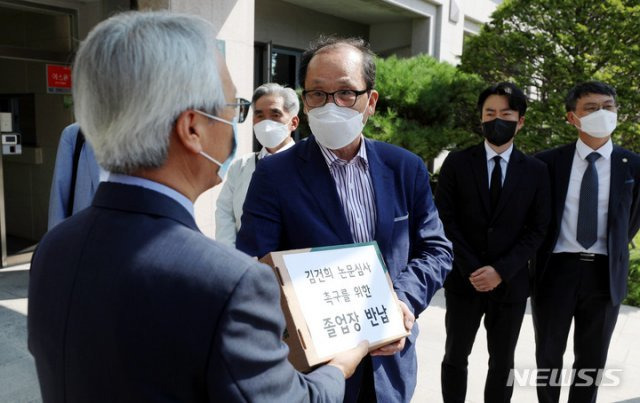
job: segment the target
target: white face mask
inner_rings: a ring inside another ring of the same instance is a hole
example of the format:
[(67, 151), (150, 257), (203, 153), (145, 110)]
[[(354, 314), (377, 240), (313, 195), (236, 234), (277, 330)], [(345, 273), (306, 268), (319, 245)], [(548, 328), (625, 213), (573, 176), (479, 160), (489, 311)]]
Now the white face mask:
[(361, 133), (364, 126), (362, 113), (350, 108), (344, 107), (339, 107), (333, 103), (327, 103), (324, 106), (312, 109), (308, 113), (309, 126), (318, 143), (323, 146), (331, 150), (343, 148), (355, 140), (357, 136)]
[(288, 124), (284, 124), (271, 120), (265, 119), (253, 126), (254, 132), (258, 141), (259, 141), (261, 145), (267, 148), (272, 148), (277, 146), (290, 135)]
[(215, 116), (209, 114), (198, 110), (193, 110), (196, 112), (211, 119), (219, 121), (228, 124), (232, 126), (233, 138), (232, 149), (230, 153), (223, 163), (220, 162), (208, 154), (201, 150), (199, 153), (202, 156), (213, 163), (219, 166), (218, 175), (222, 181), (224, 180), (230, 166), (234, 159), (237, 149), (238, 139), (238, 134), (237, 119), (235, 118), (231, 121)]
[(617, 113), (608, 111), (604, 109), (601, 109), (597, 111), (578, 119), (580, 122), (580, 130), (595, 138), (605, 138), (611, 135), (611, 133), (615, 130), (617, 123)]

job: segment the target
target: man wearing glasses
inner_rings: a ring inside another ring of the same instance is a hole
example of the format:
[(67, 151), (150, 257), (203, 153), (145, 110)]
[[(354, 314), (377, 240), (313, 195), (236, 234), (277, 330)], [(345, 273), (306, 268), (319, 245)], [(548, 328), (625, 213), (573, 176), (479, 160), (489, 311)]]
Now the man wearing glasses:
[(79, 48), (74, 65), (74, 111), (100, 164), (111, 172), (108, 181), (100, 184), (91, 206), (54, 227), (42, 240), (32, 260), (29, 289), (28, 342), (35, 361), (44, 402), (161, 402), (241, 402), (338, 402), (343, 399), (345, 383), (367, 351), (366, 341), (306, 375), (297, 372), (287, 360), (288, 348), (281, 339), (285, 325), (279, 302), (280, 294), (272, 269), (201, 234), (194, 220), (193, 203), (201, 193), (220, 183), (235, 152), (236, 124), (246, 117), (248, 102), (234, 98), (235, 88), (223, 59), (216, 56), (214, 26), (198, 17), (160, 12), (133, 12), (114, 16), (98, 24)]
[(537, 155), (547, 164), (551, 180), (552, 198), (552, 218), (547, 237), (538, 253), (535, 288), (532, 300), (538, 371), (538, 397), (541, 402), (558, 402), (562, 381), (572, 377), (562, 373), (563, 356), (572, 319), (574, 322), (574, 376), (569, 395), (569, 402), (595, 402), (598, 382), (605, 366), (609, 344), (621, 303), (626, 294), (629, 260), (628, 246), (640, 226), (639, 204), (640, 198), (640, 158), (634, 153), (613, 145), (610, 137), (616, 127), (617, 117), (616, 90), (609, 85), (595, 81), (578, 84), (570, 90), (565, 101), (568, 121), (578, 130), (578, 141)]
[(423, 311), (451, 268), (451, 245), (444, 235), (443, 228), (432, 198), (426, 167), (419, 157), (401, 148), (367, 139), (361, 134), (366, 121), (374, 112), (378, 94), (375, 88), (375, 67), (373, 55), (363, 40), (332, 38), (319, 38), (303, 55), (300, 70), (304, 107), (312, 133), (308, 140), (299, 143), (287, 152), (266, 159), (259, 164), (249, 187), (236, 246), (251, 256), (261, 257), (271, 251), (377, 241), (386, 263), (405, 318), (405, 327), (412, 332), (409, 337), (373, 351), (363, 361), (347, 384), (345, 402), (409, 402), (416, 386), (416, 363), (415, 342), (418, 330), (414, 323), (415, 317)]

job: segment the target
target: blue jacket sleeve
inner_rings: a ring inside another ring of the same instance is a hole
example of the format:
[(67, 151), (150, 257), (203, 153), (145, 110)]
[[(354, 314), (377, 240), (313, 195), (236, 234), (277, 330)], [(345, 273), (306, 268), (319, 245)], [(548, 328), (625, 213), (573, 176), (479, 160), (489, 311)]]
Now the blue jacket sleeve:
[(260, 258), (269, 253), (279, 249), (282, 229), (280, 210), (276, 188), (272, 182), (273, 178), (264, 168), (264, 164), (260, 164), (257, 168), (252, 177), (243, 207), (242, 224), (236, 239), (236, 248), (252, 256)]
[(79, 128), (79, 124), (72, 124), (64, 129), (61, 135), (57, 151), (53, 176), (50, 193), (48, 219), (48, 228), (49, 230), (62, 221), (67, 218), (67, 214), (70, 191), (71, 174), (73, 161), (73, 154), (77, 135)]
[(394, 281), (394, 287), (399, 298), (405, 302), (417, 317), (428, 305), (435, 292), (443, 286), (445, 279), (452, 267), (452, 245), (445, 235), (443, 226), (434, 203), (429, 183), (429, 175), (424, 165), (420, 164), (417, 169), (414, 186), (415, 191), (412, 203), (412, 209), (409, 213), (411, 224), (410, 228), (411, 234), (410, 259), (406, 267)]

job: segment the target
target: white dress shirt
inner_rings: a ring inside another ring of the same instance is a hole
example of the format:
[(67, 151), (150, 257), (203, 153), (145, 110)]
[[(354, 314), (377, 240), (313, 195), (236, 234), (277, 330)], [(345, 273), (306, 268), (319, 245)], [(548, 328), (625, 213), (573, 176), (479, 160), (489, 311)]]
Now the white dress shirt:
[(491, 184), (491, 177), (495, 162), (493, 159), (495, 156), (500, 155), (501, 170), (502, 174), (501, 182), (503, 185), (506, 176), (508, 164), (511, 155), (513, 150), (513, 142), (506, 151), (500, 154), (496, 153), (488, 144), (485, 139), (484, 145), (486, 153), (487, 161), (488, 183)]
[[(585, 252), (608, 255), (607, 240), (608, 209), (610, 189), (611, 155), (613, 147), (610, 140), (597, 150), (593, 150), (578, 138), (576, 145), (561, 223), (559, 236), (553, 252), (558, 253), (566, 252), (573, 253)], [(598, 203), (597, 226), (597, 240), (587, 251), (576, 240), (580, 190), (582, 179), (588, 165), (586, 157), (594, 151), (602, 156), (595, 161), (598, 178)]]

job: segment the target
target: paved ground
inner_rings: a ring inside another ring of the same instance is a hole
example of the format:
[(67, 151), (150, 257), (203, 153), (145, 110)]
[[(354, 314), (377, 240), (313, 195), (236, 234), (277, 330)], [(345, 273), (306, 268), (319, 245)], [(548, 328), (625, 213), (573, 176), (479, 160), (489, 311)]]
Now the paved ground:
[[(621, 378), (619, 386), (602, 387), (599, 389), (598, 402), (640, 403), (640, 309), (622, 305), (610, 347), (607, 368), (622, 370), (613, 373)], [(444, 353), (445, 333), (444, 326), (445, 304), (443, 292), (438, 292), (427, 310), (418, 320), (421, 327), (421, 332), (418, 343), (419, 370), (418, 385), (413, 402), (441, 402), (440, 375), (440, 364)], [(486, 343), (486, 334), (481, 324), (469, 362), (469, 376), (466, 402), (475, 403), (483, 402), (483, 394), (488, 358)], [(515, 366), (523, 375), (527, 369), (535, 369), (535, 354), (534, 333), (530, 307), (528, 305), (516, 350)], [(515, 386), (512, 402), (517, 403), (537, 402), (535, 386)], [(571, 368), (573, 361), (573, 345), (571, 332), (564, 360), (564, 368)], [(568, 388), (563, 388), (560, 402), (566, 402), (568, 397)]]
[[(26, 348), (26, 325), (28, 266), (19, 266), (0, 270), (0, 402), (40, 402), (39, 392), (33, 361)], [(622, 377), (619, 386), (600, 387), (599, 402), (640, 403), (640, 309), (623, 305), (609, 351), (608, 368), (622, 370), (617, 373)], [(444, 350), (444, 297), (440, 291), (434, 298), (430, 307), (418, 320), (421, 327), (421, 334), (418, 341), (419, 367), (419, 380), (413, 402), (440, 402), (440, 364)], [(481, 327), (469, 363), (469, 381), (467, 402), (483, 402), (483, 385), (487, 367), (486, 336)], [(523, 372), (535, 368), (533, 330), (531, 316), (528, 308), (516, 352), (516, 367)], [(513, 403), (536, 402), (535, 388), (530, 386), (515, 387)], [(565, 357), (565, 367), (569, 367), (574, 357), (568, 352)], [(566, 389), (561, 399), (566, 402)], [(568, 351), (573, 349), (570, 341)]]

